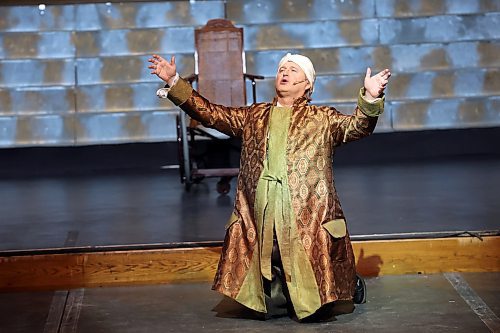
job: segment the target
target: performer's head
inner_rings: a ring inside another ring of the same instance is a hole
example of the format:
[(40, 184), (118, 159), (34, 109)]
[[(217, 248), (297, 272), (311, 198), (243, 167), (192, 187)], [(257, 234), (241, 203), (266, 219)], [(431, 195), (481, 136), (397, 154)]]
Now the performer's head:
[(280, 97), (290, 96), (296, 98), (306, 95), (309, 99), (314, 89), (315, 75), (315, 71), (311, 61), (308, 57), (301, 55), (288, 53), (280, 60), (276, 77), (275, 84), (276, 93)]

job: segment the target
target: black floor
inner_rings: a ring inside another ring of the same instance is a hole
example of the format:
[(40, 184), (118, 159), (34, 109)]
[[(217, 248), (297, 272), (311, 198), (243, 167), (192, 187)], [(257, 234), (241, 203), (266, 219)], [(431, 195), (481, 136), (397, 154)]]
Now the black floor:
[(384, 276), (367, 280), (368, 297), (366, 303), (355, 307), (347, 302), (334, 308), (336, 312), (334, 316), (321, 323), (299, 323), (287, 317), (273, 318), (264, 321), (252, 319), (250, 313), (237, 304), (210, 290), (210, 283), (127, 287), (79, 289), (54, 292), (0, 293), (0, 331), (12, 333), (37, 332), (90, 332), (94, 333), (123, 332), (284, 332), (292, 333), (325, 332), (382, 332), (386, 333), (415, 332), (497, 332), (500, 327), (500, 295), (498, 284), (500, 273), (451, 273), (427, 275)]
[[(235, 180), (232, 181), (232, 191), (226, 196), (220, 196), (215, 190), (216, 179), (207, 179), (187, 193), (179, 181), (178, 170), (164, 170), (160, 172), (85, 175), (85, 176), (10, 178), (0, 179), (0, 251), (66, 247), (210, 241), (222, 241), (224, 234), (224, 226), (232, 210)], [(500, 230), (500, 157), (465, 157), (404, 163), (344, 165), (335, 168), (336, 184), (351, 234), (362, 235), (422, 232)]]

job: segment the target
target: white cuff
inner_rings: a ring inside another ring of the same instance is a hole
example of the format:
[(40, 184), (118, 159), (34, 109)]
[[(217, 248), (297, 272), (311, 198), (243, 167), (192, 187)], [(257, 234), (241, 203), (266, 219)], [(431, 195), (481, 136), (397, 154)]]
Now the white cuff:
[(161, 88), (157, 90), (156, 95), (160, 98), (164, 99), (168, 97), (168, 93), (170, 89), (171, 88)]
[(176, 84), (179, 78), (179, 74), (177, 72), (173, 79), (172, 86), (168, 87), (161, 88), (157, 90), (156, 95), (160, 98), (164, 99), (168, 97), (168, 93), (172, 87)]
[(173, 79), (172, 84), (170, 87), (173, 87), (177, 82), (179, 78), (179, 73), (178, 75), (177, 71)]

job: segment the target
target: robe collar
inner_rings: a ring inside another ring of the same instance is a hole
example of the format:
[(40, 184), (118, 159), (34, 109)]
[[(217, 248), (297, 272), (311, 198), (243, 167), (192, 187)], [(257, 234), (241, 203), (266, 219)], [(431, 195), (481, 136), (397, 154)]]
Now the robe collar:
[[(294, 102), (292, 105), (292, 109), (294, 109), (304, 107), (312, 100), (305, 95), (302, 96), (294, 100)], [(278, 98), (275, 96), (272, 103), (272, 106), (276, 106), (278, 101)]]

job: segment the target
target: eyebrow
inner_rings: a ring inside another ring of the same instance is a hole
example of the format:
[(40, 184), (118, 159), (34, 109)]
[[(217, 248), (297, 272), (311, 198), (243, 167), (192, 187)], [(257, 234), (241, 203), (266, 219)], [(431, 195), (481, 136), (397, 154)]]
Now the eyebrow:
[[(283, 69), (284, 68), (289, 68), (287, 67), (286, 66), (285, 64), (283, 65), (280, 67), (279, 66), (279, 70)], [(298, 69), (298, 67), (294, 65), (290, 65), (290, 68), (297, 69)]]

